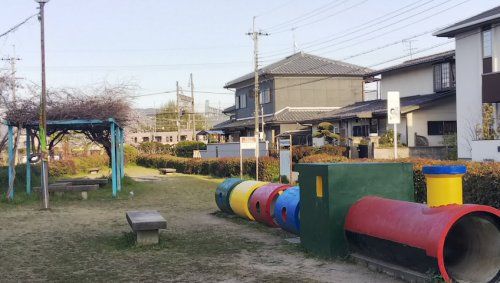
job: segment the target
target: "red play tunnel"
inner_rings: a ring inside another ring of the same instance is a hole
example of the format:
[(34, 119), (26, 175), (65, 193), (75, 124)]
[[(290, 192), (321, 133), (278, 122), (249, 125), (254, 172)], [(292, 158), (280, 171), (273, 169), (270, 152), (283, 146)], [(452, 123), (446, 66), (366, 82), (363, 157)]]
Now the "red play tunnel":
[(249, 209), (252, 215), (256, 221), (266, 224), (272, 227), (278, 227), (273, 217), (274, 215), (274, 206), (276, 202), (278, 195), (284, 190), (291, 186), (284, 184), (270, 183), (259, 188), (255, 191), (250, 198), (249, 203)]
[(346, 218), (345, 229), (347, 239), (353, 252), (405, 267), (422, 273), (439, 272), (446, 281), (473, 282), (497, 282), (500, 278), (500, 210), (491, 207), (479, 205), (450, 205), (434, 208), (430, 208), (423, 204), (393, 200), (369, 196), (361, 199), (351, 207)]

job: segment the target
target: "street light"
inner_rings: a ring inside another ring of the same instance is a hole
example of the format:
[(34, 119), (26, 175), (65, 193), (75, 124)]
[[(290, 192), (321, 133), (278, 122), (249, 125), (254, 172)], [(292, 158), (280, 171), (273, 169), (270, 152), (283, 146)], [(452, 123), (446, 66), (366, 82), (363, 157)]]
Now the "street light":
[(48, 210), (49, 206), (48, 179), (47, 143), (46, 130), (46, 88), (45, 65), (45, 53), (44, 30), (44, 5), (50, 0), (35, 0), (35, 2), (39, 3), (39, 8), (40, 12), (39, 16), (41, 32), (41, 81), (42, 79), (41, 88), (41, 93), (39, 115), (39, 128), (40, 144), (41, 152), (40, 157), (42, 166), (41, 171), (41, 187), (43, 202), (43, 208)]

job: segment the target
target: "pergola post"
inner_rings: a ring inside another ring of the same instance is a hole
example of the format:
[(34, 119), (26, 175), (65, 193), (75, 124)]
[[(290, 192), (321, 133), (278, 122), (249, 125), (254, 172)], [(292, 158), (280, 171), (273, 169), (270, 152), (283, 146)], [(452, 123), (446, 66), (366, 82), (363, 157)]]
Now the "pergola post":
[(26, 127), (26, 192), (29, 196), (31, 193), (31, 167), (30, 160), (31, 144), (30, 140), (32, 139), (30, 137), (31, 131), (29, 127)]
[(117, 181), (116, 154), (116, 140), (115, 125), (114, 121), (110, 121), (110, 127), (111, 153), (111, 157), (112, 177), (112, 193), (113, 197), (117, 197)]
[(14, 132), (13, 127), (12, 125), (8, 125), (8, 160), (9, 164), (8, 171), (8, 177), (10, 194), (7, 196), (11, 201), (14, 197), (14, 168), (15, 164), (14, 157)]
[(118, 126), (116, 130), (115, 137), (116, 143), (115, 141), (116, 146), (115, 151), (116, 149), (116, 156), (117, 156), (116, 160), (116, 164), (117, 172), (116, 170), (117, 183), (117, 187), (118, 191), (121, 191), (121, 169), (122, 171), (121, 164), (121, 137), (120, 139), (121, 134), (121, 130), (119, 126)]
[(125, 129), (121, 128), (121, 139), (120, 141), (122, 146), (121, 147), (121, 157), (122, 155), (121, 162), (121, 169), (122, 167), (121, 174), (121, 178), (123, 178), (125, 174), (125, 170), (124, 166), (125, 160), (124, 150), (125, 150), (124, 146), (125, 139), (124, 130)]

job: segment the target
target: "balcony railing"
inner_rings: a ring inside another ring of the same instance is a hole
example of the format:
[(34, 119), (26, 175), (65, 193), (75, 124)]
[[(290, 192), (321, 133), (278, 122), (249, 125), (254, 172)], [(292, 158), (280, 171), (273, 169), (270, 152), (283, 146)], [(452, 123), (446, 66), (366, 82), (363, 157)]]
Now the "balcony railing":
[(490, 73), (486, 73), (482, 75), (482, 97), (483, 103), (496, 103), (500, 102), (500, 72), (494, 72)]

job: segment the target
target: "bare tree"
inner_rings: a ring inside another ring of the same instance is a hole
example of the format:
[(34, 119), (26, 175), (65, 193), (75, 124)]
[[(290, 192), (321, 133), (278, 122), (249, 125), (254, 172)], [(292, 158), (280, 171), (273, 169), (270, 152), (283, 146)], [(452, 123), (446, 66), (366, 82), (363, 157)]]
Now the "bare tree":
[[(77, 89), (71, 88), (52, 90), (48, 91), (47, 108), (47, 120), (101, 120), (106, 121), (112, 117), (122, 128), (129, 123), (131, 110), (129, 97), (134, 88), (125, 84), (112, 85), (104, 84), (103, 85), (87, 89)], [(77, 130), (70, 127), (53, 126), (49, 125), (47, 128), (47, 135), (50, 139), (48, 146), (50, 152), (67, 135), (73, 132), (82, 134), (92, 141), (103, 146), (109, 157), (111, 154), (111, 142), (109, 129), (98, 125), (90, 125), (79, 127)], [(39, 91), (37, 87), (31, 87), (32, 98), (18, 99), (14, 102), (7, 103), (6, 119), (12, 124), (19, 125), (22, 127), (38, 123), (38, 110), (39, 106), (37, 98)], [(37, 133), (34, 133), (34, 137), (38, 139)]]

